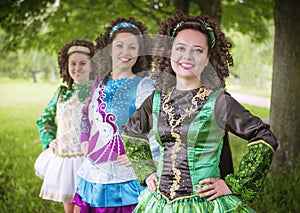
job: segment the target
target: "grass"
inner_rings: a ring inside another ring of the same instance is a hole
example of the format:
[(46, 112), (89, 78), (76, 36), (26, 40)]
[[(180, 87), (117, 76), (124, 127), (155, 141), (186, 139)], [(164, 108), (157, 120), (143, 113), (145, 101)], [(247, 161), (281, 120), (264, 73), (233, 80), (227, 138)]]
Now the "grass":
[(39, 139), (37, 128), (35, 123), (38, 117), (52, 96), (55, 90), (57, 85), (51, 84), (36, 84), (24, 82), (14, 82), (6, 83), (0, 80), (0, 115), (0, 147), (1, 145), (0, 154), (0, 203), (2, 203), (0, 210), (1, 213), (8, 212), (22, 213), (37, 212), (63, 212), (62, 204), (54, 202), (43, 200), (39, 197), (39, 193), (42, 182), (35, 174), (33, 167), (35, 160), (41, 151), (41, 143)]
[[(38, 133), (36, 122), (40, 114), (52, 96), (58, 85), (59, 84), (41, 83), (36, 84), (23, 81), (9, 81), (0, 79), (0, 148), (0, 213), (29, 213), (34, 212), (45, 213), (64, 212), (61, 203), (44, 200), (39, 197), (39, 192), (43, 181), (35, 175), (33, 166), (35, 161), (41, 150), (41, 144)], [(251, 206), (259, 212), (273, 212), (277, 213), (284, 212), (299, 212), (299, 204), (293, 198), (300, 196), (293, 184), (299, 185), (300, 181), (300, 166), (287, 171), (283, 170), (269, 176), (263, 189), (256, 200)], [(235, 170), (237, 170), (238, 163), (242, 157), (247, 151), (247, 142), (231, 134), (230, 135), (230, 142), (233, 154), (234, 164)], [(259, 117), (266, 118), (270, 115), (268, 109), (245, 105), (246, 108)]]

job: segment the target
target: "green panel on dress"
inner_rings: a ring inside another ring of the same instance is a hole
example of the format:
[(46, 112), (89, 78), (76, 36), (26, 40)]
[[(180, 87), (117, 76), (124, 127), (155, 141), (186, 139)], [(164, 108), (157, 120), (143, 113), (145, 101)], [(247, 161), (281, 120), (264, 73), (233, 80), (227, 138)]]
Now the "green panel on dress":
[(194, 187), (198, 184), (200, 180), (207, 178), (220, 178), (220, 170), (219, 168), (220, 156), (223, 144), (223, 139), (225, 131), (219, 127), (215, 120), (214, 109), (216, 98), (223, 90), (219, 89), (210, 95), (208, 99), (200, 111), (191, 124), (189, 128), (188, 135), (188, 154), (189, 166), (192, 182)]
[(159, 143), (160, 147), (160, 159), (158, 165), (157, 171), (158, 181), (157, 185), (159, 186), (160, 184), (160, 180), (159, 178), (161, 174), (163, 169), (162, 167), (164, 164), (164, 147), (160, 139), (157, 128), (158, 123), (158, 119), (160, 110), (160, 93), (157, 91), (155, 91), (153, 98), (153, 106), (152, 110), (153, 124), (153, 132), (155, 136), (156, 141)]

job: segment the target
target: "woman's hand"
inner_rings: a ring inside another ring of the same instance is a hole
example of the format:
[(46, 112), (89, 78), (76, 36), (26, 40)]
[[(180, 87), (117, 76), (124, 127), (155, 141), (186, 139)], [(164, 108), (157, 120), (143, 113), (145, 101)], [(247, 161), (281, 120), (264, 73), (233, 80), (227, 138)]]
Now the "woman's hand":
[(88, 141), (84, 141), (82, 142), (81, 142), (80, 146), (82, 153), (86, 156), (88, 152)]
[(124, 166), (131, 166), (132, 165), (126, 154), (125, 154), (118, 156), (118, 157), (116, 161), (116, 163)]
[(56, 153), (58, 148), (58, 140), (56, 139), (54, 139), (50, 142), (49, 147), (50, 148), (51, 148), (53, 153)]
[(145, 181), (147, 185), (150, 192), (153, 193), (157, 190), (157, 183), (158, 181), (156, 173), (153, 173), (147, 177)]
[(227, 185), (225, 181), (221, 179), (213, 178), (206, 178), (208, 179), (204, 179), (199, 182), (200, 185), (205, 185), (201, 188), (196, 190), (196, 191), (199, 195), (202, 198), (207, 197), (207, 201), (210, 201), (215, 199), (221, 196), (228, 194), (232, 194), (231, 190), (230, 189)]

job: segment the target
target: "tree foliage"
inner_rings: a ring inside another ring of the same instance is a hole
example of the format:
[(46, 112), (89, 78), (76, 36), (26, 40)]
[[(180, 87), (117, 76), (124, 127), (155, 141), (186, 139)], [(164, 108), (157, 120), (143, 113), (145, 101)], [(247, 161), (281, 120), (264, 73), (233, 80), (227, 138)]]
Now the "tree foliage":
[[(50, 74), (55, 73), (57, 65), (56, 59), (58, 55), (54, 56), (53, 55), (49, 56), (45, 51), (41, 50), (32, 50), (28, 51), (18, 50), (15, 52), (3, 52), (5, 51), (0, 52), (0, 77), (8, 77), (13, 79), (17, 78), (28, 79), (32, 78), (35, 83), (37, 80), (38, 74), (42, 74), (42, 77), (49, 80)], [(0, 30), (0, 48), (2, 49), (5, 42), (4, 38), (6, 33)]]
[(67, 41), (74, 39), (85, 39), (93, 41), (103, 31), (105, 26), (113, 19), (120, 17), (125, 17), (134, 16), (146, 23), (149, 28), (149, 32), (155, 34), (158, 29), (160, 20), (170, 16), (175, 9), (179, 9), (193, 15), (207, 14), (220, 21), (226, 30), (232, 29), (243, 33), (251, 35), (254, 41), (259, 41), (268, 36), (267, 26), (265, 20), (272, 20), (273, 8), (273, 0), (214, 0), (210, 1), (200, 0), (141, 0), (104, 0), (100, 1), (90, 0), (55, 0), (6, 0), (1, 1), (0, 14), (1, 28), (8, 32), (5, 40), (4, 51), (22, 49), (36, 49), (43, 50), (47, 52), (55, 52)]

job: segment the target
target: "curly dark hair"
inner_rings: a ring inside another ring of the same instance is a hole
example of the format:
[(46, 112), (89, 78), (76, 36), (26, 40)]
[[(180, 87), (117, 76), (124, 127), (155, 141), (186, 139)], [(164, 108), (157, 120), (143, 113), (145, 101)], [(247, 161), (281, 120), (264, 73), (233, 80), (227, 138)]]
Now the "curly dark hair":
[[(139, 55), (137, 61), (132, 69), (133, 73), (141, 76), (148, 75), (151, 67), (152, 57), (153, 42), (150, 36), (146, 33), (147, 27), (142, 23), (138, 21), (133, 17), (129, 17), (128, 19), (124, 18), (118, 18), (110, 23), (110, 26), (105, 28), (104, 34), (99, 35), (96, 39), (95, 52), (95, 56), (93, 59), (96, 65), (96, 69), (99, 79), (105, 81), (109, 75), (110, 71), (112, 71), (112, 60), (110, 52), (111, 50), (111, 43), (118, 33), (129, 32), (137, 36), (139, 45)], [(114, 26), (123, 22), (128, 22), (135, 25), (139, 29), (128, 27), (118, 29), (114, 32), (112, 37), (110, 37), (110, 32)], [(142, 36), (139, 36), (141, 32)]]
[[(84, 40), (74, 40), (69, 43), (64, 44), (60, 50), (58, 54), (58, 64), (60, 72), (60, 77), (64, 80), (62, 81), (67, 83), (69, 89), (72, 89), (72, 86), (74, 82), (69, 73), (68, 66), (68, 61), (69, 57), (68, 53), (69, 49), (73, 46), (83, 46), (89, 48), (90, 52), (90, 54), (83, 52), (78, 52), (88, 55), (91, 59), (94, 55), (94, 44), (91, 42)], [(90, 78), (92, 78), (92, 73), (94, 72), (91, 72)], [(94, 65), (92, 63), (92, 71), (93, 69)]]
[[(165, 92), (171, 87), (175, 85), (175, 80), (169, 76), (175, 76), (174, 70), (172, 70), (170, 57), (173, 40), (180, 31), (186, 29), (194, 29), (206, 34), (208, 47), (211, 47), (210, 36), (206, 26), (203, 23), (207, 23), (213, 31), (215, 39), (215, 43), (213, 47), (209, 49), (208, 53), (209, 55), (209, 65), (204, 70), (201, 75), (201, 83), (208, 88), (214, 90), (221, 87), (225, 88), (225, 78), (229, 76), (229, 66), (234, 66), (233, 59), (229, 51), (232, 45), (225, 37), (224, 33), (220, 29), (219, 25), (212, 19), (208, 16), (188, 16), (179, 11), (175, 11), (173, 14), (174, 18), (169, 18), (161, 22), (158, 38), (154, 50), (154, 57), (155, 68), (152, 74), (152, 76), (155, 81), (156, 89)], [(181, 25), (174, 30), (174, 29), (180, 22), (187, 23)], [(201, 23), (203, 24), (192, 24), (194, 23)]]

